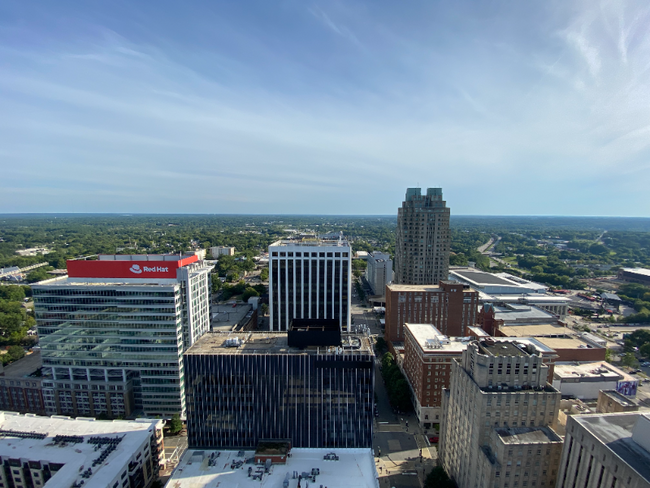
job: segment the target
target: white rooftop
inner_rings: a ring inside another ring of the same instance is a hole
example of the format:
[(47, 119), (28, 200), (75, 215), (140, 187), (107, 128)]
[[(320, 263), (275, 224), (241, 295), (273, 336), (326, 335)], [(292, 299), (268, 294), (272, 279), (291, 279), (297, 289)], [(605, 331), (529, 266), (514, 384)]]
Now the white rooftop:
[[(241, 462), (254, 457), (254, 451), (220, 450), (187, 450), (167, 483), (166, 488), (210, 488), (214, 487), (243, 488), (282, 488), (288, 473), (288, 488), (297, 488), (299, 479), (292, 476), (295, 471), (299, 476), (304, 472), (310, 473), (314, 467), (321, 471), (316, 477), (316, 483), (309, 482), (309, 486), (317, 486), (356, 488), (379, 488), (378, 475), (371, 449), (310, 449), (294, 448), (285, 465), (279, 464), (272, 465), (268, 474), (263, 474), (261, 481), (252, 479), (248, 474), (250, 467), (253, 474), (264, 466), (244, 462), (237, 467), (233, 462)], [(339, 457), (338, 461), (325, 461), (324, 456), (333, 452)], [(301, 487), (306, 487), (306, 479), (301, 481)]]
[(466, 349), (472, 338), (448, 337), (441, 333), (436, 327), (431, 324), (416, 324), (406, 323), (405, 328), (409, 331), (421, 348), (427, 353), (433, 353), (456, 352), (460, 353)]
[[(132, 457), (143, 444), (148, 441), (160, 420), (139, 419), (134, 421), (97, 421), (93, 419), (74, 419), (62, 416), (44, 417), (31, 414), (21, 415), (11, 412), (0, 412), (0, 430), (7, 431), (47, 434), (45, 439), (21, 438), (3, 432), (0, 436), (0, 456), (49, 463), (65, 464), (45, 485), (45, 487), (70, 487), (76, 481), (81, 480), (81, 471), (92, 467), (92, 463), (102, 452), (95, 450), (95, 445), (87, 442), (90, 436), (122, 437), (122, 441), (116, 447), (99, 466), (92, 468), (92, 475), (84, 480), (84, 488), (105, 488), (108, 482), (126, 468)], [(76, 443), (54, 444), (55, 435), (78, 436), (84, 437), (84, 442)]]
[(647, 276), (650, 276), (650, 269), (642, 268), (624, 268), (622, 269), (624, 272), (628, 272)]
[(613, 380), (638, 381), (638, 379), (628, 374), (616, 367), (604, 361), (595, 361), (597, 362), (577, 363), (567, 363), (559, 362), (555, 363), (554, 373), (554, 377), (558, 379), (576, 378), (583, 379), (592, 379), (599, 378), (603, 380)]

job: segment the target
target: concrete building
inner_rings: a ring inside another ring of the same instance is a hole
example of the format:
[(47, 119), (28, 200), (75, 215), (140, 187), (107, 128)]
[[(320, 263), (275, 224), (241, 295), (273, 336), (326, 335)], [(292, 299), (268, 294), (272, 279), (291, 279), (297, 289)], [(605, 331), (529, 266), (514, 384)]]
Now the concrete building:
[(185, 355), (185, 372), (187, 380), (188, 443), (192, 448), (254, 448), (263, 439), (290, 439), (292, 446), (308, 448), (368, 448), (372, 447), (374, 391), (374, 353), (366, 336), (341, 335), (336, 321), (296, 321), (289, 332), (230, 333), (210, 333), (197, 342)]
[(351, 247), (342, 237), (332, 238), (304, 237), (299, 239), (277, 241), (269, 246), (269, 281), (270, 329), (274, 331), (287, 331), (292, 319), (332, 319), (337, 320), (342, 331), (349, 331), (351, 324), (350, 306), (351, 298)]
[[(261, 446), (256, 450), (187, 450), (165, 487), (169, 488), (198, 488), (262, 486), (267, 487), (313, 487), (380, 488), (378, 474), (371, 449), (311, 449), (297, 448), (283, 449), (282, 456), (265, 456), (263, 451), (274, 450)], [(271, 460), (268, 466), (264, 459)]]
[(393, 343), (404, 341), (404, 323), (427, 323), (432, 324), (443, 334), (449, 336), (465, 336), (469, 335), (467, 328), (476, 324), (478, 303), (478, 294), (468, 286), (453, 282), (442, 281), (439, 285), (403, 285), (393, 284), (386, 287), (385, 339)]
[(443, 199), (441, 188), (428, 188), (425, 195), (421, 194), (421, 188), (408, 188), (402, 207), (398, 209), (395, 254), (395, 263), (394, 283), (399, 284), (424, 285), (438, 284), (441, 280), (448, 280), (449, 266), (449, 256), (451, 240), (449, 228), (450, 210)]
[(134, 421), (97, 421), (91, 418), (73, 419), (66, 417), (46, 417), (0, 412), (0, 486), (14, 488), (67, 487), (102, 488), (147, 488), (158, 478), (159, 466), (164, 460), (162, 420), (139, 419)]
[(216, 246), (214, 247), (210, 247), (210, 252), (211, 256), (215, 259), (219, 259), (219, 257), (224, 255), (229, 256), (235, 256), (235, 247), (221, 246)]
[(617, 278), (624, 281), (641, 284), (650, 285), (650, 269), (640, 268), (622, 268), (618, 273)]
[(385, 288), (392, 280), (393, 273), (392, 262), (390, 255), (376, 251), (368, 254), (367, 260), (366, 279), (372, 291), (373, 295), (383, 295), (385, 292)]
[(650, 486), (650, 419), (647, 415), (639, 413), (619, 413), (615, 414), (598, 414), (570, 416), (567, 421), (565, 441), (556, 488), (571, 488), (575, 487), (596, 488), (646, 488)]
[(469, 344), (461, 359), (452, 361), (450, 388), (443, 393), (443, 414), (440, 437), (440, 460), (446, 471), (460, 488), (481, 488), (554, 487), (563, 441), (552, 428), (560, 406), (560, 392), (547, 383), (548, 365), (537, 348), (512, 341), (497, 341), (487, 338)]
[(35, 351), (19, 360), (5, 367), (0, 369), (0, 410), (42, 415), (46, 414), (42, 390), (42, 378), (40, 377), (41, 361), (40, 351)]
[(639, 405), (632, 399), (621, 394), (614, 390), (600, 390), (599, 392), (596, 409), (597, 413), (617, 413), (638, 411)]
[(94, 261), (68, 261), (68, 277), (51, 280), (32, 286), (43, 367), (43, 393), (47, 413), (80, 416), (95, 416), (104, 414), (114, 418), (139, 413), (149, 416), (171, 417), (175, 413), (185, 414), (185, 390), (182, 353), (210, 328), (209, 303), (211, 265), (207, 266), (194, 255), (106, 255)]
[(566, 317), (571, 300), (569, 297), (559, 295), (538, 293), (516, 294), (489, 294), (479, 291), (479, 304), (489, 303), (500, 306), (506, 306), (509, 304), (515, 304), (533, 306), (551, 313), (562, 319)]
[(561, 391), (562, 395), (577, 398), (583, 400), (592, 400), (598, 398), (600, 390), (613, 390), (630, 397), (636, 396), (639, 380), (605, 361), (597, 361), (586, 363), (556, 363), (553, 376), (553, 386)]
[(558, 316), (554, 314), (533, 306), (518, 304), (507, 304), (503, 306), (499, 306), (491, 303), (484, 303), (477, 316), (477, 322), (479, 326), (489, 334), (493, 336), (501, 335), (499, 330), (506, 326), (536, 325), (559, 324), (560, 322)]

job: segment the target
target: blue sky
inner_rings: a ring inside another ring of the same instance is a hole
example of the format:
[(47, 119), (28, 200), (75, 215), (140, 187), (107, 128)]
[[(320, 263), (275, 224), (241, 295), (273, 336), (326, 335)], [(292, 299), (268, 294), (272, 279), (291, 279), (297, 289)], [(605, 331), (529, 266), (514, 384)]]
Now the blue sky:
[(4, 1), (0, 5), (0, 212), (82, 212), (395, 214), (407, 187), (441, 186), (453, 214), (650, 216), (650, 4), (646, 1), (373, 1), (138, 1)]

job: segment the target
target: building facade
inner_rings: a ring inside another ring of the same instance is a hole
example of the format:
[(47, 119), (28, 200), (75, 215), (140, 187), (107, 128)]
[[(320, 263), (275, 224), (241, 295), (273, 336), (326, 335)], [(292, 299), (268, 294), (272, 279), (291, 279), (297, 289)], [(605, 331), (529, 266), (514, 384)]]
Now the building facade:
[(398, 209), (395, 254), (395, 265), (394, 282), (398, 284), (429, 285), (448, 279), (449, 269), (449, 256), (451, 240), (449, 227), (450, 211), (443, 199), (441, 188), (428, 188), (425, 195), (421, 194), (421, 188), (408, 188), (402, 207)]
[(221, 246), (216, 246), (214, 247), (210, 247), (210, 253), (213, 258), (216, 259), (223, 255), (230, 256), (234, 256), (235, 254), (235, 247)]
[(185, 414), (184, 375), (181, 354), (209, 329), (209, 273), (212, 267), (206, 265), (195, 255), (182, 256), (164, 255), (102, 255), (97, 261), (68, 261), (68, 277), (47, 281), (32, 287), (43, 365), (43, 394), (48, 414), (123, 417), (139, 412), (149, 416), (171, 417), (175, 413)]
[(287, 331), (292, 319), (332, 319), (337, 320), (342, 331), (349, 331), (351, 324), (350, 305), (351, 283), (351, 250), (348, 242), (340, 238), (305, 238), (301, 239), (277, 241), (269, 246), (269, 279), (270, 331)]
[(188, 428), (188, 443), (192, 448), (254, 448), (261, 439), (288, 439), (293, 447), (316, 448), (372, 448), (374, 389), (374, 358), (372, 347), (365, 336), (344, 335), (338, 345), (301, 346), (290, 345), (290, 331), (240, 334), (209, 333), (205, 336), (185, 354), (185, 371), (187, 376)]
[(646, 488), (650, 486), (650, 420), (646, 414), (638, 413), (614, 413), (607, 414), (573, 415), (568, 417), (564, 445), (558, 479), (557, 488), (577, 487), (592, 488)]
[(543, 353), (532, 344), (523, 344), (516, 341), (497, 341), (487, 338), (469, 344), (461, 359), (452, 361), (450, 388), (443, 393), (443, 414), (440, 437), (440, 459), (445, 470), (460, 488), (549, 488), (555, 485), (562, 446), (562, 441), (552, 428), (559, 411), (561, 396), (557, 390), (547, 383), (548, 369)]
[(383, 295), (385, 292), (385, 286), (392, 281), (393, 272), (392, 265), (392, 261), (389, 254), (378, 252), (370, 252), (367, 257), (366, 279), (372, 291), (373, 295)]
[(42, 390), (42, 379), (40, 375), (41, 364), (40, 351), (33, 351), (32, 353), (0, 370), (0, 410), (5, 411), (43, 415), (46, 413)]
[(447, 337), (430, 324), (406, 324), (405, 326), (404, 355), (403, 368), (409, 382), (413, 397), (416, 414), (423, 428), (428, 429), (434, 424), (440, 423), (443, 389), (449, 387), (452, 361), (461, 357), (462, 351), (466, 349), (470, 338)]
[(400, 342), (404, 340), (404, 323), (427, 323), (432, 324), (443, 334), (449, 336), (468, 336), (467, 328), (476, 324), (478, 304), (478, 293), (466, 285), (454, 282), (443, 281), (438, 285), (400, 285), (394, 284), (386, 286), (386, 293), (385, 340), (392, 342)]

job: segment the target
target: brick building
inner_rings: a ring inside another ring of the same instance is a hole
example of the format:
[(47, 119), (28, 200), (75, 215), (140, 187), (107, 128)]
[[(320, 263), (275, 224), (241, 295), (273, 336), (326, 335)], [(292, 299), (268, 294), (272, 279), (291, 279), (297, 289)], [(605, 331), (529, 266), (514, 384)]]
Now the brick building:
[(455, 282), (442, 281), (437, 285), (404, 285), (394, 284), (386, 286), (386, 325), (384, 337), (389, 343), (404, 341), (404, 323), (417, 323), (432, 324), (443, 334), (449, 336), (468, 336), (468, 327), (475, 325), (476, 321), (478, 304), (478, 292), (465, 285)]
[(41, 361), (40, 351), (34, 351), (34, 352), (4, 368), (0, 374), (0, 410), (18, 412), (20, 413), (45, 414), (45, 406), (42, 391), (42, 387), (40, 375)]

